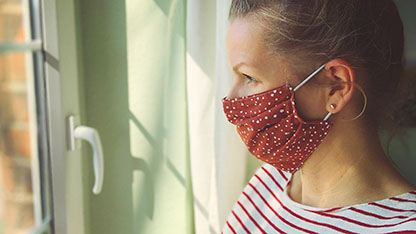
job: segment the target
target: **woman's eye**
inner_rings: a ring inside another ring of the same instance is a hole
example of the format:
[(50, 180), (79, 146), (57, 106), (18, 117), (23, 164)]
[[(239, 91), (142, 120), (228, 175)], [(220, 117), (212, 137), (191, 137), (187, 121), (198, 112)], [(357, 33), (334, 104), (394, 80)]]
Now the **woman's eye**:
[(248, 80), (247, 83), (257, 82), (257, 80), (250, 76), (246, 74), (243, 74), (246, 79)]

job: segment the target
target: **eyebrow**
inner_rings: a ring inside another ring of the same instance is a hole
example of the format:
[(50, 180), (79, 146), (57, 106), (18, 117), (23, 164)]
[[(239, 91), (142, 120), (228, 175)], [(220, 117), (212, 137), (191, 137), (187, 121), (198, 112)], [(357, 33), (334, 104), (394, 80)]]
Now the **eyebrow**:
[(240, 62), (238, 63), (235, 65), (234, 65), (232, 69), (233, 71), (237, 71), (237, 69), (243, 65), (248, 65), (244, 62)]

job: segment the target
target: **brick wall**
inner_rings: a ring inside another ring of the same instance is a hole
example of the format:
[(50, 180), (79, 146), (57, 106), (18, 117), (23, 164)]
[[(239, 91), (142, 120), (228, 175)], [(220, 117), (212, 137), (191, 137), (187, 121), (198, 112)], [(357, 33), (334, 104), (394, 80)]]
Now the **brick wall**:
[[(24, 53), (19, 52), (15, 53), (0, 54), (0, 234), (27, 233), (34, 225), (33, 202), (30, 157), (31, 157), (30, 144), (29, 120), (26, 79), (27, 73), (33, 71), (26, 71), (26, 62)], [(22, 22), (22, 13), (20, 1), (12, 0), (0, 0), (0, 43), (6, 41), (10, 40), (22, 42), (25, 38)]]

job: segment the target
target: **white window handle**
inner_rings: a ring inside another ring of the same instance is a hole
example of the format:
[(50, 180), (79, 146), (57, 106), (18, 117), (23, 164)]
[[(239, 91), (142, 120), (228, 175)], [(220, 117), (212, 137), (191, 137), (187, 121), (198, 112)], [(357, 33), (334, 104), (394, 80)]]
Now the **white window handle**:
[(75, 150), (75, 139), (80, 139), (85, 140), (89, 142), (93, 150), (93, 161), (95, 180), (93, 191), (94, 194), (99, 194), (102, 189), (104, 173), (104, 160), (102, 147), (99, 135), (97, 131), (93, 128), (85, 126), (74, 126), (74, 116), (68, 116), (68, 135), (69, 133), (68, 142), (68, 150)]

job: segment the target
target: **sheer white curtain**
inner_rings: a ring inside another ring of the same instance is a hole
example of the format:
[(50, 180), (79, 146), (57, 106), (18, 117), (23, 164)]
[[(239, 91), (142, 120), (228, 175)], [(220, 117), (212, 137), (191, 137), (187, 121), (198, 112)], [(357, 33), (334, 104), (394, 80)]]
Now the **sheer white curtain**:
[(225, 44), (226, 32), (228, 25), (228, 12), (230, 1), (226, 0), (209, 1), (203, 0), (189, 0), (187, 4), (187, 86), (189, 121), (190, 157), (191, 173), (194, 198), (194, 221), (196, 234), (211, 234), (220, 232), (232, 207), (245, 185), (246, 151), (244, 146), (237, 134), (234, 126), (227, 122), (222, 110), (221, 98), (225, 96), (230, 88), (232, 76), (227, 66)]

